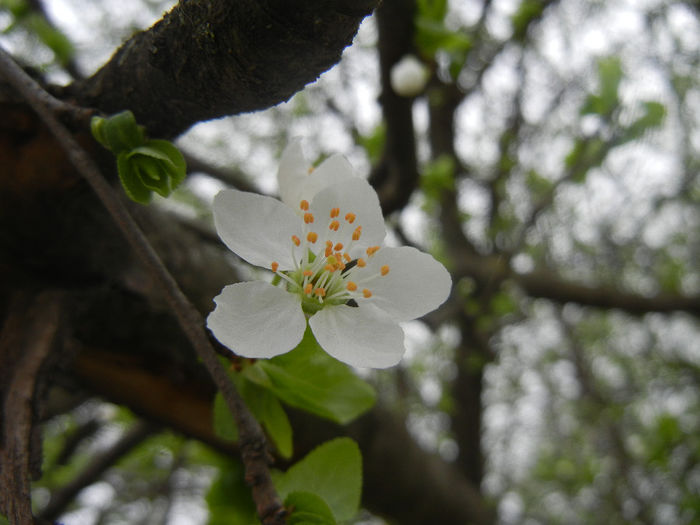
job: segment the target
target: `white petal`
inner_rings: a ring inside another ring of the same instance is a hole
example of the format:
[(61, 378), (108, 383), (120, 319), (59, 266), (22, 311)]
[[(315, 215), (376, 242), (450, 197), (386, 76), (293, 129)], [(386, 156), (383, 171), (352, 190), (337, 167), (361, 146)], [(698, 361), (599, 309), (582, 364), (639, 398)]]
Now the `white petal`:
[[(319, 192), (311, 203), (310, 210), (320, 223), (318, 229), (325, 228), (330, 221), (330, 211), (334, 208), (340, 208), (339, 222), (344, 230), (345, 238), (339, 237), (340, 242), (349, 242), (356, 227), (361, 226), (362, 230), (359, 243), (364, 246), (378, 245), (382, 244), (386, 234), (385, 225), (378, 198), (375, 191), (365, 179), (355, 177), (351, 179), (328, 187)], [(345, 217), (347, 213), (354, 213), (357, 219), (351, 224), (347, 223)]]
[(302, 198), (301, 193), (302, 183), (308, 176), (308, 172), (310, 165), (305, 157), (302, 149), (300, 140), (296, 139), (288, 144), (281, 156), (277, 177), (281, 198), (284, 203), (294, 210), (297, 209)]
[(340, 305), (323, 309), (310, 318), (309, 323), (319, 344), (328, 354), (341, 361), (356, 367), (386, 368), (398, 363), (405, 352), (403, 331), (399, 326), (376, 309), (371, 307), (362, 308)]
[(339, 154), (334, 154), (326, 159), (302, 181), (302, 197), (310, 202), (321, 190), (348, 180), (358, 178), (352, 166), (346, 158)]
[(252, 358), (268, 358), (285, 353), (296, 347), (302, 339), (306, 325), (306, 321), (298, 297), (282, 289), (260, 281), (238, 283), (226, 286), (214, 300), (216, 307), (207, 318), (207, 326), (213, 333), (217, 340), (239, 355)]
[(366, 300), (360, 299), (360, 309), (369, 302), (384, 311), (398, 321), (405, 321), (417, 318), (435, 309), (446, 300), (449, 295), (452, 283), (451, 276), (443, 266), (430, 255), (411, 247), (384, 247), (367, 259), (368, 265), (352, 273), (352, 280), (357, 279), (359, 285), (363, 277), (377, 274), (384, 265), (389, 266), (389, 274), (380, 276), (365, 285), (372, 293), (372, 297)]
[(249, 263), (269, 269), (272, 262), (278, 262), (281, 270), (293, 269), (294, 265), (292, 254), (293, 243), (291, 239), (292, 235), (302, 236), (302, 221), (290, 208), (274, 198), (236, 190), (223, 190), (215, 197), (213, 205), (214, 221), (218, 235), (231, 250)]

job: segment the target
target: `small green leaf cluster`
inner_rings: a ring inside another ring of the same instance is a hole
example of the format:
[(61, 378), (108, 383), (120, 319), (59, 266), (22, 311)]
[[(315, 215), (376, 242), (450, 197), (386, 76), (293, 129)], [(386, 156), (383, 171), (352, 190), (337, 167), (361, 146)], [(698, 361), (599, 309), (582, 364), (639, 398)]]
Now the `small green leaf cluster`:
[(95, 139), (116, 155), (119, 178), (126, 193), (134, 202), (149, 204), (153, 191), (166, 198), (186, 177), (186, 165), (183, 155), (170, 141), (147, 138), (143, 127), (137, 124), (132, 112), (127, 110), (107, 118), (93, 117), (91, 124), (91, 130)]

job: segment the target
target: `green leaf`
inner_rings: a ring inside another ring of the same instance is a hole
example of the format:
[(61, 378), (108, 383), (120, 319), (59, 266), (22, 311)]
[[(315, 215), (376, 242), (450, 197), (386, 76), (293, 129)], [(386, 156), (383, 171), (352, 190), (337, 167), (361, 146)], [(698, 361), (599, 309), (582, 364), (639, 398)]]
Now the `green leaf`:
[(151, 199), (151, 191), (144, 186), (134, 165), (128, 157), (128, 152), (123, 152), (117, 155), (117, 164), (118, 174), (122, 185), (128, 197), (136, 202), (143, 204), (148, 204)]
[(91, 122), (91, 128), (93, 135), (99, 142), (116, 155), (122, 152), (131, 150), (140, 146), (145, 143), (145, 136), (143, 127), (138, 125), (132, 112), (127, 110), (105, 118), (94, 116)]
[(445, 51), (455, 58), (461, 57), (465, 57), (467, 52), (471, 49), (473, 43), (470, 37), (464, 31), (454, 31), (447, 28), (441, 21), (436, 21), (428, 18), (416, 17), (416, 34), (415, 38), (416, 44), (421, 51), (431, 57), (439, 50)]
[(297, 491), (290, 493), (284, 502), (286, 508), (291, 509), (291, 514), (286, 518), (287, 525), (302, 525), (306, 524), (335, 525), (336, 522), (332, 512), (324, 500), (315, 494), (308, 492)]
[(241, 396), (257, 420), (262, 424), (281, 456), (289, 459), (293, 453), (292, 428), (288, 418), (278, 399), (271, 391), (252, 382), (241, 375), (236, 373), (235, 379), (236, 385)]
[(229, 441), (238, 441), (238, 430), (234, 419), (221, 393), (217, 392), (214, 399), (213, 412), (213, 426), (215, 434), (222, 439)]
[(9, 521), (7, 517), (3, 515), (0, 515), (0, 525), (9, 525)]
[(285, 499), (294, 492), (310, 492), (322, 498), (329, 507), (337, 521), (348, 520), (355, 516), (359, 509), (362, 479), (362, 460), (359, 448), (355, 442), (349, 438), (339, 438), (320, 445), (283, 474), (276, 474), (273, 479), (281, 498)]
[(248, 379), (272, 391), (281, 400), (289, 405), (302, 409), (324, 418), (344, 424), (354, 419), (374, 405), (376, 395), (372, 387), (362, 380), (346, 365), (332, 358), (321, 349), (308, 327), (304, 337), (297, 348), (288, 353), (269, 360), (260, 360), (253, 366), (246, 368), (243, 373)]
[(245, 483), (243, 467), (238, 461), (223, 461), (218, 470), (219, 474), (217, 478), (212, 484), (206, 496), (209, 512), (208, 525), (251, 525), (259, 523), (249, 487)]

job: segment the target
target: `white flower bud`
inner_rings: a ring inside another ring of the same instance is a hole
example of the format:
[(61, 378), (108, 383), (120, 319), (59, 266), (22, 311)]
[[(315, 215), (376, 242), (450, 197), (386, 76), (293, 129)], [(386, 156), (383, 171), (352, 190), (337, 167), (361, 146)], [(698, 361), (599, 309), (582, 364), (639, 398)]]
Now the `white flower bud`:
[(395, 93), (401, 96), (410, 97), (420, 94), (424, 88), (429, 78), (429, 72), (427, 67), (413, 55), (405, 55), (402, 59), (393, 66), (391, 70), (390, 77), (391, 86)]

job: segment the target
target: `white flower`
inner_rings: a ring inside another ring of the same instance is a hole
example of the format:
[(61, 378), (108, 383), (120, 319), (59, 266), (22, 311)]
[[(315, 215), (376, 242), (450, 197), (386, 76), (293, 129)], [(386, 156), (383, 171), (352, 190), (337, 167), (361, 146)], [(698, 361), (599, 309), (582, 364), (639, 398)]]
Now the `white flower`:
[(404, 334), (398, 323), (419, 317), (439, 306), (448, 296), (452, 280), (444, 267), (431, 256), (410, 247), (383, 247), (385, 227), (377, 195), (367, 181), (357, 176), (346, 159), (338, 155), (328, 158), (315, 170), (310, 169), (298, 142), (292, 142), (283, 153), (278, 174), (282, 202), (271, 197), (233, 190), (223, 190), (214, 199), (213, 210), (217, 232), (226, 245), (248, 263), (273, 270), (278, 285), (262, 282), (244, 282), (226, 286), (215, 299), (216, 309), (208, 316), (207, 325), (218, 340), (236, 353), (247, 357), (268, 358), (293, 350), (301, 340), (308, 324), (321, 347), (333, 357), (352, 366), (382, 368), (397, 364), (404, 353)]
[(390, 73), (390, 81), (392, 89), (400, 96), (409, 97), (415, 96), (421, 93), (427, 83), (429, 76), (429, 72), (427, 67), (413, 55), (405, 55), (401, 60), (394, 64)]

